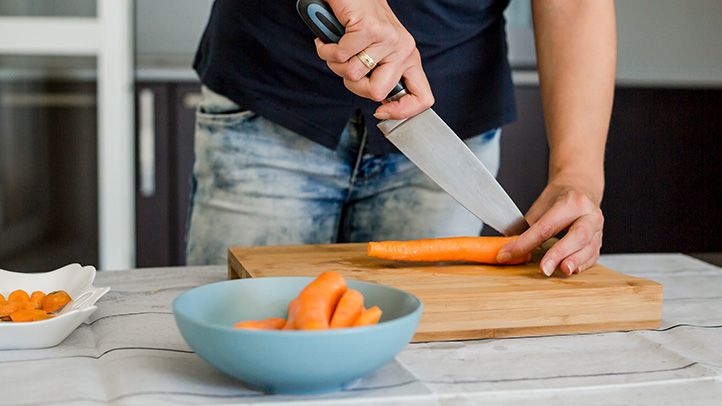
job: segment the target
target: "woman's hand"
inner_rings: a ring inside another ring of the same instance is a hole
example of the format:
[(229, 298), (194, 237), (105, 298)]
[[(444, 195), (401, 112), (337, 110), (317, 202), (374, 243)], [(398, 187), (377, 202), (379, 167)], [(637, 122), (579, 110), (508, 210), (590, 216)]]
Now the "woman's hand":
[(547, 251), (541, 261), (541, 271), (549, 277), (558, 266), (567, 275), (581, 272), (595, 264), (599, 256), (602, 240), (602, 234), (604, 219), (599, 203), (601, 199), (601, 192), (595, 193), (584, 182), (564, 181), (559, 180), (550, 182), (529, 210), (525, 218), (532, 226), (516, 240), (507, 244), (500, 252), (498, 258), (501, 262), (527, 254), (547, 240), (567, 228), (567, 234)]
[[(325, 44), (316, 38), (316, 46), (319, 57), (324, 60), (332, 71), (343, 78), (345, 86), (357, 95), (377, 101), (383, 101), (403, 76), (408, 94), (397, 101), (385, 103), (376, 110), (375, 115), (378, 119), (402, 119), (415, 115), (428, 108), (435, 102), (426, 76), (422, 68), (420, 55), (413, 38), (395, 16), (385, 0), (327, 0), (341, 24), (345, 26), (345, 33), (337, 44)], [(377, 64), (370, 76), (366, 76), (370, 71), (356, 55), (363, 50), (371, 59)]]

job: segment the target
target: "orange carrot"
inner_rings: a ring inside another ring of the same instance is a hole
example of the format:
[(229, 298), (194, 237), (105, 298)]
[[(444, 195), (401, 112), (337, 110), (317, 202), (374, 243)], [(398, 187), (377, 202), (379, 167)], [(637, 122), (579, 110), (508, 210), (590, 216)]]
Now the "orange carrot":
[(288, 319), (284, 329), (314, 330), (321, 329), (327, 329), (334, 310), (340, 298), (345, 292), (347, 288), (344, 278), (336, 272), (331, 271), (323, 273), (305, 287), (296, 299), (289, 304), (288, 311)]
[(34, 306), (29, 302), (9, 301), (0, 302), (0, 317), (4, 317), (8, 316), (17, 311), (22, 310), (29, 310), (34, 309)]
[(30, 300), (30, 296), (23, 290), (14, 290), (8, 297), (8, 301), (27, 302), (31, 301)]
[(30, 297), (30, 301), (33, 305), (35, 309), (40, 309), (42, 306), (42, 302), (46, 295), (43, 292), (39, 291), (33, 291)]
[(330, 328), (338, 328), (351, 327), (356, 319), (358, 318), (364, 309), (364, 297), (360, 292), (354, 289), (348, 289), (340, 299), (331, 319)]
[[(496, 258), (501, 246), (518, 237), (461, 237), (426, 239), (407, 241), (368, 242), (368, 256), (394, 260), (407, 261), (431, 262), (446, 261), (458, 261), (477, 262), (487, 264), (498, 264)], [(521, 258), (515, 258), (503, 264), (520, 264), (530, 260), (531, 254)]]
[(43, 320), (47, 319), (51, 317), (45, 311), (37, 309), (25, 309), (16, 311), (10, 314), (10, 317), (13, 322), (26, 322)]
[(65, 291), (61, 290), (59, 291), (55, 291), (50, 293), (42, 299), (42, 309), (48, 313), (56, 312), (62, 309), (65, 305), (71, 301), (70, 297)]
[(4, 302), (5, 301), (5, 297), (1, 294), (0, 295), (0, 302)]
[(377, 324), (382, 314), (381, 310), (378, 306), (374, 306), (370, 308), (363, 311), (363, 312), (354, 323), (353, 326), (356, 327), (366, 326), (370, 325)]
[(282, 329), (285, 330), (291, 330), (295, 329), (295, 325), (297, 317), (297, 314), (299, 310), (298, 296), (292, 300), (289, 304), (287, 313), (288, 313), (286, 322)]
[(240, 329), (270, 330), (278, 330), (285, 326), (286, 320), (281, 318), (276, 318), (272, 317), (267, 319), (261, 320), (252, 320), (242, 321), (235, 324), (234, 327)]

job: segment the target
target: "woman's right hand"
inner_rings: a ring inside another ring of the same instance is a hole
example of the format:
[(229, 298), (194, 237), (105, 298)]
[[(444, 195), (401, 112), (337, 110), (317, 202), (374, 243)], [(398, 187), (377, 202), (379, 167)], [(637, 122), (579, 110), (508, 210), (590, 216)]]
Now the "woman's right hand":
[[(385, 0), (328, 0), (334, 13), (346, 30), (338, 44), (325, 44), (316, 38), (316, 46), (319, 57), (324, 60), (332, 71), (343, 78), (345, 86), (356, 95), (382, 102), (403, 76), (407, 94), (397, 101), (382, 104), (374, 114), (378, 119), (403, 119), (417, 114), (433, 105), (434, 98), (422, 67), (420, 55), (413, 38), (395, 16)], [(363, 51), (377, 63), (372, 73), (367, 77), (369, 70), (356, 55)]]

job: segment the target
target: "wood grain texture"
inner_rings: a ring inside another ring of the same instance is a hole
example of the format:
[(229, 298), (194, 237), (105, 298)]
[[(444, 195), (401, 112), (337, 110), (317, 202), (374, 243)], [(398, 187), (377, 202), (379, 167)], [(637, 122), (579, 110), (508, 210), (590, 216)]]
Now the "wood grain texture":
[(456, 264), (396, 262), (366, 257), (366, 244), (321, 245), (233, 248), (229, 249), (229, 278), (285, 276), (315, 276), (324, 271), (335, 270), (347, 278), (390, 285), (414, 294), (424, 303), (425, 309), (414, 342), (615, 331), (654, 328), (659, 325), (661, 316), (662, 286), (656, 282), (623, 274), (599, 265), (571, 278), (555, 275), (550, 279), (540, 274), (536, 263), (514, 266), (488, 266), (476, 264)]

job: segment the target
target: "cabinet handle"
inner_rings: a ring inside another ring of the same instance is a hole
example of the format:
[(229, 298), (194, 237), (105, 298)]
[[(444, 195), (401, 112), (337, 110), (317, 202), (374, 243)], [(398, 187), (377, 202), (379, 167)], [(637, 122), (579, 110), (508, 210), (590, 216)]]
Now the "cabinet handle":
[(155, 193), (156, 186), (155, 183), (155, 137), (155, 123), (154, 94), (152, 89), (141, 89), (139, 96), (140, 111), (139, 124), (139, 161), (140, 183), (140, 192), (143, 197), (152, 197)]
[(202, 99), (202, 94), (197, 92), (189, 92), (184, 95), (182, 99), (182, 104), (184, 108), (189, 109), (195, 110), (200, 103)]

